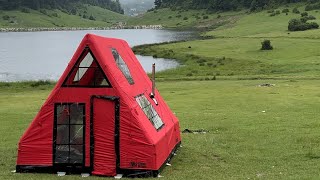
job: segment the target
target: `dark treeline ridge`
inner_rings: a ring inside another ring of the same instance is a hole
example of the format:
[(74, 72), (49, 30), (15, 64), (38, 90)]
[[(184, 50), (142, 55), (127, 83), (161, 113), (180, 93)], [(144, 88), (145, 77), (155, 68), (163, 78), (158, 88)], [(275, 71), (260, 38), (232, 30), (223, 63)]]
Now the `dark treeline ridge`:
[(124, 12), (122, 8), (121, 7), (119, 0), (113, 1), (115, 0), (0, 0), (0, 10), (14, 10), (22, 8), (28, 8), (36, 10), (43, 9), (58, 9), (70, 11), (74, 11), (74, 9), (84, 4), (92, 5), (94, 6), (98, 6), (116, 12), (123, 14)]
[(170, 8), (175, 7), (179, 7), (183, 9), (207, 9), (213, 11), (228, 11), (232, 10), (249, 9), (252, 11), (257, 11), (265, 9), (278, 7), (280, 5), (285, 5), (291, 3), (306, 2), (304, 3), (311, 4), (319, 2), (320, 2), (320, 0), (155, 0), (155, 4), (156, 8), (161, 8), (168, 7)]

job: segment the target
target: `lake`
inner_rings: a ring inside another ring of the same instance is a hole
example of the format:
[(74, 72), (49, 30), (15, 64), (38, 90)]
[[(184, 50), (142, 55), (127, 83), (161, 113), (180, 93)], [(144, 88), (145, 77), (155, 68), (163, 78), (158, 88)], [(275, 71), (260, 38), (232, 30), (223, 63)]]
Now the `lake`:
[[(190, 39), (194, 37), (194, 33), (190, 32), (182, 32), (166, 30), (138, 29), (127, 29), (123, 30), (105, 30), (71, 31), (54, 31), (50, 32), (46, 31), (40, 32), (16, 32), (0, 33), (0, 81), (10, 82), (15, 81), (40, 80), (58, 80), (63, 72), (82, 39), (87, 33), (91, 33), (103, 36), (123, 39), (127, 41), (131, 47), (138, 45)], [(179, 64), (175, 60), (162, 59), (158, 59), (148, 56), (136, 56), (139, 60), (146, 72), (151, 72), (152, 63), (156, 63), (156, 67), (157, 71), (178, 67)]]

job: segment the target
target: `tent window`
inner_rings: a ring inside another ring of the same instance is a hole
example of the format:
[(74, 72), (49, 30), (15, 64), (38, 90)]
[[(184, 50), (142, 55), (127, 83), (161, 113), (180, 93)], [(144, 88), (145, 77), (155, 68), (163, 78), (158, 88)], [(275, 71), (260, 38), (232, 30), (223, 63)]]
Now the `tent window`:
[(89, 48), (86, 48), (80, 57), (80, 58), (69, 74), (63, 85), (65, 87), (110, 87), (110, 84), (101, 68), (100, 67), (96, 60), (90, 51)]
[(162, 120), (152, 105), (146, 97), (142, 94), (143, 95), (140, 95), (135, 98), (137, 102), (143, 111), (146, 115), (149, 120), (156, 129), (158, 130), (164, 126), (164, 124)]
[(129, 69), (127, 65), (116, 49), (112, 48), (112, 53), (118, 67), (131, 85), (135, 83), (134, 82)]
[(84, 162), (84, 140), (85, 118), (85, 104), (80, 104), (73, 103), (69, 104), (55, 104), (55, 132), (54, 136), (55, 144), (54, 142), (55, 158), (55, 163), (73, 164), (78, 163), (80, 164)]

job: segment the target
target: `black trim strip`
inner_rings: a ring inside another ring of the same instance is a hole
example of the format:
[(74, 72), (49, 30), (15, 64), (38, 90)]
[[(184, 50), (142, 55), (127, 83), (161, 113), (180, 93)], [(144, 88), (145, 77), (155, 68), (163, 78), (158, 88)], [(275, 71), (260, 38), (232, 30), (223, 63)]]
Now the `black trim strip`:
[(94, 127), (93, 123), (94, 111), (94, 99), (102, 99), (112, 101), (116, 102), (115, 103), (115, 135), (114, 133), (115, 141), (116, 164), (117, 174), (120, 170), (120, 150), (119, 146), (120, 138), (120, 101), (119, 97), (111, 96), (106, 96), (92, 95), (90, 101), (90, 165), (91, 173), (94, 169), (94, 144)]

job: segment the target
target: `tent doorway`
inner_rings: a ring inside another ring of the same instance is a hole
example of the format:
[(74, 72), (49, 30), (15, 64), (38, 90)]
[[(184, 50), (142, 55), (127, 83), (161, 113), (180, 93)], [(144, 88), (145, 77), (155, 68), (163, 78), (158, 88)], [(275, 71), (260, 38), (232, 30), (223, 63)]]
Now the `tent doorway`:
[(113, 97), (99, 96), (93, 96), (91, 102), (91, 129), (91, 160), (92, 174), (98, 175), (111, 176), (115, 176), (117, 173), (117, 168), (119, 163), (118, 159), (119, 153), (119, 105), (118, 98)]

